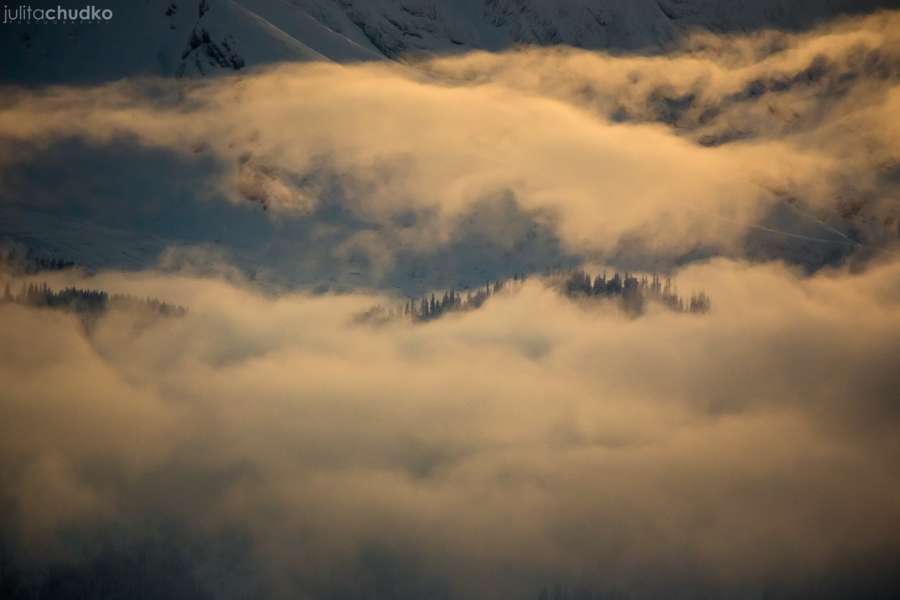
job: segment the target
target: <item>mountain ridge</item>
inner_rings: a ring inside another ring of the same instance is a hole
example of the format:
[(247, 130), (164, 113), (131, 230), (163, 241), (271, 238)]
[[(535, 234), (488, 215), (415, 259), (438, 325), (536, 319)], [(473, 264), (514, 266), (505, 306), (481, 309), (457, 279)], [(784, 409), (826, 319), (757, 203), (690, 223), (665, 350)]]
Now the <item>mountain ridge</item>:
[[(747, 31), (762, 28), (799, 29), (838, 15), (900, 5), (899, 0), (799, 0), (722, 1), (694, 0), (248, 0), (122, 0), (112, 3), (113, 19), (100, 23), (14, 22), (4, 24), (0, 30), (0, 82), (26, 84), (69, 83), (94, 83), (141, 75), (189, 77), (222, 73), (279, 62), (321, 60), (347, 62), (389, 59), (402, 61), (411, 56), (453, 53), (475, 50), (497, 51), (520, 45), (564, 45), (587, 49), (652, 53), (672, 49), (691, 31), (698, 29), (714, 32)], [(40, 0), (35, 6), (76, 6), (75, 0)]]

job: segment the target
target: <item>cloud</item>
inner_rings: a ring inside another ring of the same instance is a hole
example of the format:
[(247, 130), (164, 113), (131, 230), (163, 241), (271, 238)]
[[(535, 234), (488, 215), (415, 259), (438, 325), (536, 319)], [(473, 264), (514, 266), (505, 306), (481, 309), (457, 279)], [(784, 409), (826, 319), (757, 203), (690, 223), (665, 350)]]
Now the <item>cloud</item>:
[[(189, 579), (194, 587), (161, 595), (328, 597), (532, 597), (554, 584), (635, 597), (779, 595), (849, 597), (897, 593), (900, 497), (896, 359), (900, 352), (900, 264), (897, 260), (897, 14), (883, 13), (802, 33), (695, 37), (670, 56), (614, 56), (563, 49), (458, 56), (402, 65), (288, 65), (191, 83), (142, 80), (79, 88), (7, 89), (0, 111), (0, 208), (5, 216), (25, 214), (18, 233), (58, 232), (60, 247), (94, 242), (105, 259), (116, 235), (136, 254), (141, 246), (164, 248), (159, 270), (64, 272), (48, 276), (54, 286), (78, 284), (189, 305), (189, 315), (138, 328), (128, 313), (107, 314), (88, 335), (75, 317), (0, 303), (0, 566), (28, 581), (93, 580), (91, 572), (160, 573), (154, 580)], [(450, 285), (580, 260), (629, 259), (669, 265), (692, 259), (677, 275), (682, 291), (706, 289), (715, 306), (704, 318), (655, 311), (632, 321), (610, 307), (575, 305), (536, 281), (495, 297), (479, 310), (421, 325), (363, 326), (356, 317), (374, 304), (395, 301), (382, 291), (401, 280)], [(269, 271), (282, 268), (311, 287), (325, 280), (352, 281), (350, 294), (274, 293)], [(866, 259), (806, 276), (783, 262), (752, 264), (745, 255), (825, 262), (820, 246)]]
[[(129, 141), (182, 156), (206, 182), (191, 189), (192, 196), (264, 204), (279, 218), (315, 224), (312, 231), (337, 227), (362, 255), (370, 256), (374, 281), (382, 283), (404, 248), (421, 255), (460, 236), (459, 223), (485, 203), (511, 197), (523, 214), (558, 237), (564, 253), (584, 257), (612, 256), (625, 250), (670, 258), (706, 248), (732, 257), (746, 254), (748, 230), (767, 226), (776, 242), (789, 241), (782, 229), (825, 249), (852, 250), (852, 235), (875, 247), (897, 239), (897, 90), (896, 13), (886, 12), (829, 25), (803, 35), (768, 32), (736, 37), (695, 36), (678, 53), (662, 56), (613, 56), (569, 49), (538, 49), (498, 54), (476, 53), (406, 65), (288, 65), (199, 82), (129, 81), (94, 87), (15, 91), (0, 112), (0, 136), (23, 150), (5, 156), (8, 200), (17, 202), (54, 182), (17, 179), (15, 164), (38, 160), (48, 146), (73, 137), (99, 147)], [(112, 197), (127, 193), (128, 184), (105, 172)], [(521, 241), (499, 226), (490, 233), (507, 246)], [(779, 215), (787, 201), (796, 209), (791, 220)], [(295, 238), (311, 239), (316, 235), (301, 227)], [(133, 210), (110, 198), (110, 210)]]
[[(481, 310), (423, 325), (359, 326), (353, 317), (379, 299), (366, 296), (261, 295), (255, 288), (188, 276), (104, 273), (78, 284), (158, 296), (191, 306), (190, 314), (135, 333), (128, 314), (111, 314), (85, 339), (76, 319), (4, 304), (2, 338), (2, 448), (3, 536), (36, 555), (82, 560), (72, 541), (123, 529), (139, 539), (150, 535), (147, 523), (172, 522), (183, 535), (202, 540), (221, 532), (237, 532), (248, 541), (251, 569), (272, 594), (353, 597), (394, 569), (412, 597), (432, 585), (456, 594), (490, 597), (498, 590), (528, 597), (553, 582), (659, 598), (669, 586), (712, 592), (792, 588), (829, 572), (858, 577), (855, 561), (875, 559), (876, 572), (898, 546), (897, 377), (890, 360), (899, 353), (900, 262), (887, 261), (860, 274), (832, 270), (807, 279), (780, 265), (753, 266), (720, 260), (682, 272), (681, 286), (703, 286), (715, 297), (715, 310), (705, 318), (656, 312), (633, 322), (611, 309), (573, 305), (537, 282), (493, 299)], [(53, 284), (75, 282), (69, 273)]]
[[(299, 203), (291, 192), (303, 190), (291, 178), (303, 179), (325, 167), (337, 173), (347, 208), (369, 222), (384, 223), (404, 211), (436, 211), (442, 228), (422, 233), (430, 240), (446, 238), (450, 222), (483, 198), (512, 191), (523, 209), (559, 214), (562, 237), (573, 245), (609, 247), (624, 233), (652, 225), (655, 243), (672, 246), (689, 235), (700, 244), (712, 235), (695, 214), (684, 215), (683, 198), (691, 198), (694, 212), (726, 213), (740, 219), (759, 210), (753, 202), (763, 193), (740, 175), (737, 162), (650, 128), (611, 126), (554, 101), (524, 98), (504, 89), (446, 88), (411, 79), (404, 71), (374, 67), (349, 68), (320, 65), (312, 67), (286, 67), (241, 81), (226, 80), (190, 91), (203, 109), (165, 112), (135, 102), (128, 87), (77, 93), (85, 108), (69, 102), (68, 95), (29, 102), (26, 115), (12, 115), (14, 135), (35, 140), (45, 133), (84, 135), (102, 143), (117, 133), (137, 134), (145, 144), (186, 150), (199, 142), (215, 147), (220, 158), (241, 164), (233, 177), (222, 181), (224, 194), (239, 202), (253, 183), (252, 200), (262, 193), (276, 210), (293, 210)], [(44, 112), (57, 115), (45, 121)]]

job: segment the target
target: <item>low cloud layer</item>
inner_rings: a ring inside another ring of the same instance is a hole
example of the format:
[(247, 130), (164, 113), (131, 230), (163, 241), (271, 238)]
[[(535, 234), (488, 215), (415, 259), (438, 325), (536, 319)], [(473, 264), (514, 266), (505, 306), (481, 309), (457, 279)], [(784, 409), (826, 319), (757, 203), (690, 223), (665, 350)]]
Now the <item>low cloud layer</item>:
[[(96, 87), (11, 90), (0, 114), (5, 204), (49, 207), (65, 198), (69, 207), (92, 199), (76, 213), (117, 225), (159, 223), (150, 233), (179, 234), (176, 208), (204, 198), (229, 201), (248, 210), (264, 205), (272, 215), (263, 235), (285, 244), (281, 251), (309, 257), (322, 238), (335, 250), (319, 259), (359, 272), (369, 285), (388, 284), (404, 253), (422, 258), (465, 238), (492, 203), (511, 202), (525, 228), (486, 223), (497, 254), (528, 247), (537, 228), (559, 244), (559, 255), (542, 261), (640, 255), (671, 262), (696, 252), (785, 258), (818, 266), (830, 256), (895, 243), (898, 235), (898, 91), (897, 13), (887, 12), (832, 24), (804, 34), (762, 33), (739, 37), (696, 36), (681, 51), (664, 57), (616, 56), (572, 50), (537, 49), (501, 54), (472, 54), (405, 65), (289, 65), (200, 82), (132, 81)], [(63, 140), (79, 155), (94, 154), (108, 166), (65, 178), (67, 188), (54, 184), (66, 163)], [(226, 243), (231, 235), (211, 217), (207, 227)]]
[[(112, 537), (116, 557), (150, 538), (174, 556), (181, 550), (200, 591), (240, 597), (242, 588), (273, 595), (350, 598), (385, 593), (391, 597), (534, 597), (553, 584), (642, 598), (705, 594), (843, 594), (848, 584), (875, 592), (897, 591), (890, 576), (900, 542), (900, 496), (896, 358), (900, 353), (900, 262), (885, 262), (856, 275), (834, 270), (807, 279), (783, 267), (716, 261), (681, 273), (682, 287), (705, 287), (715, 299), (715, 310), (703, 317), (657, 312), (629, 321), (613, 307), (580, 307), (535, 282), (494, 298), (480, 310), (424, 325), (362, 326), (353, 317), (379, 299), (362, 296), (268, 296), (215, 279), (109, 273), (81, 282), (60, 274), (54, 285), (71, 283), (157, 296), (190, 306), (190, 315), (136, 330), (127, 314), (110, 314), (86, 338), (76, 317), (3, 304), (0, 341), (3, 537), (23, 563), (90, 570)], [(242, 559), (228, 559), (231, 542)]]

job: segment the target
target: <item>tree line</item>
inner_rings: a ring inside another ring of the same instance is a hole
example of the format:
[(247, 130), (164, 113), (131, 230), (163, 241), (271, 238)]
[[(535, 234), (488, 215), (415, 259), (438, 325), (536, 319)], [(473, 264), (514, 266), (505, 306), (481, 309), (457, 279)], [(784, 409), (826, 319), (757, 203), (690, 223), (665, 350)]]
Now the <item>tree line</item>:
[(563, 279), (562, 288), (566, 295), (573, 298), (615, 298), (619, 300), (624, 311), (635, 316), (642, 314), (648, 302), (655, 302), (675, 312), (701, 314), (708, 312), (712, 306), (710, 297), (704, 291), (696, 292), (686, 299), (679, 295), (670, 276), (663, 277), (657, 272), (648, 277), (645, 273), (639, 277), (627, 273), (623, 275), (616, 271), (610, 278), (605, 271), (593, 278), (584, 270), (575, 270)]
[(111, 309), (131, 310), (164, 317), (182, 317), (188, 313), (185, 307), (164, 302), (154, 298), (141, 298), (126, 294), (109, 294), (102, 290), (71, 287), (55, 291), (45, 283), (33, 283), (23, 284), (18, 292), (13, 292), (11, 283), (6, 281), (1, 301), (5, 303), (13, 303), (35, 307), (41, 307), (74, 312), (84, 317), (96, 317)]
[[(703, 291), (697, 292), (686, 298), (679, 295), (671, 277), (658, 274), (637, 276), (627, 273), (622, 274), (616, 271), (610, 276), (605, 272), (594, 277), (582, 269), (549, 274), (546, 279), (552, 287), (568, 298), (575, 300), (616, 300), (623, 311), (632, 316), (642, 315), (649, 303), (656, 303), (674, 312), (694, 314), (708, 313), (712, 305), (710, 297)], [(506, 288), (527, 280), (525, 275), (517, 275), (510, 279), (492, 281), (477, 288), (460, 290), (452, 289), (415, 298), (407, 298), (401, 305), (392, 307), (376, 306), (360, 316), (360, 320), (368, 322), (383, 322), (400, 318), (420, 323), (436, 320), (450, 313), (464, 312), (478, 309), (491, 297)]]

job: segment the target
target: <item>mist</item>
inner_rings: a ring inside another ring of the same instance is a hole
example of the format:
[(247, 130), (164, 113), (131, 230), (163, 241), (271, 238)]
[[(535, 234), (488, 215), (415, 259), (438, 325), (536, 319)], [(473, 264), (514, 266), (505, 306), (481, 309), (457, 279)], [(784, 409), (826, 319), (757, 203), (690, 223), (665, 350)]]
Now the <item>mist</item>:
[[(221, 280), (157, 274), (103, 274), (84, 283), (116, 291), (151, 293), (192, 306), (189, 315), (134, 334), (127, 314), (108, 314), (89, 338), (77, 318), (19, 306), (3, 305), (3, 465), (4, 536), (27, 556), (79, 564), (115, 530), (151, 540), (165, 523), (194, 542), (236, 537), (267, 594), (363, 597), (385, 584), (399, 597), (439, 595), (532, 597), (556, 583), (599, 592), (626, 591), (630, 597), (659, 597), (675, 587), (700, 593), (786, 592), (861, 568), (890, 568), (898, 544), (897, 374), (900, 266), (894, 259), (855, 275), (839, 269), (808, 278), (786, 267), (715, 261), (681, 273), (683, 283), (703, 282), (717, 302), (712, 314), (701, 317), (654, 311), (634, 321), (610, 306), (580, 307), (536, 281), (493, 297), (482, 309), (419, 326), (402, 322), (372, 329), (353, 317), (380, 298), (365, 296), (271, 296)], [(202, 590), (214, 589), (217, 579), (201, 571)]]
[[(0, 594), (12, 597), (325, 598), (891, 598), (900, 591), (900, 372), (900, 128), (900, 15), (885, 11), (834, 21), (805, 32), (695, 33), (667, 54), (613, 54), (560, 47), (408, 58), (403, 62), (279, 64), (201, 80), (132, 79), (82, 86), (3, 87), (0, 103), (0, 238), (74, 260), (73, 266), (39, 273), (0, 269), (0, 286), (94, 289), (186, 307), (174, 318), (115, 308), (85, 317), (4, 297), (0, 303)], [(574, 267), (671, 274), (682, 294), (704, 291), (713, 301), (707, 314), (676, 313), (651, 302), (640, 315), (627, 314), (614, 302), (568, 298), (551, 281)], [(515, 277), (478, 307), (426, 322), (394, 317), (375, 324), (360, 318), (374, 307), (402, 305), (416, 295), (475, 289)]]
[[(221, 246), (229, 260), (247, 271), (268, 270), (285, 282), (337, 280), (345, 290), (359, 286), (409, 288), (409, 272), (429, 272), (417, 290), (454, 285), (468, 277), (465, 245), (480, 243), (491, 266), (487, 278), (593, 260), (632, 260), (636, 269), (671, 268), (693, 255), (786, 260), (813, 269), (897, 243), (897, 59), (896, 12), (840, 21), (806, 33), (766, 32), (741, 36), (695, 35), (679, 52), (657, 56), (613, 56), (571, 49), (535, 49), (424, 60), (405, 65), (304, 63), (257, 69), (244, 75), (191, 82), (144, 79), (80, 88), (11, 89), (0, 114), (0, 138), (5, 139), (3, 197), (9, 211), (40, 211), (92, 220), (90, 234), (112, 249), (99, 257), (75, 241), (86, 262), (121, 268), (107, 257), (134, 252), (123, 247), (119, 234), (143, 238), (136, 266), (153, 265), (167, 246)], [(26, 236), (26, 230), (12, 226), (12, 235)]]

